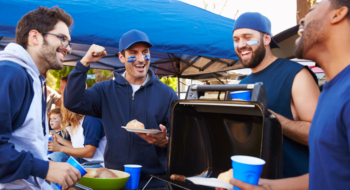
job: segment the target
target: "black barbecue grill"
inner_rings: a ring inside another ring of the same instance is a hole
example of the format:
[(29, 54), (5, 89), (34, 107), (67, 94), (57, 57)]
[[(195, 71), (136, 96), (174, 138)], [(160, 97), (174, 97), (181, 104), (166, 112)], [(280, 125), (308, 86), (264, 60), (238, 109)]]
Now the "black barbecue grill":
[[(167, 177), (156, 176), (156, 178), (172, 184), (172, 189), (213, 189), (195, 185), (190, 182), (176, 182), (169, 180), (170, 174), (176, 174), (183, 175), (187, 177), (200, 176), (209, 178), (216, 177), (222, 172), (226, 171), (232, 167), (230, 157), (234, 155), (247, 155), (261, 158), (266, 161), (261, 176), (262, 178), (273, 179), (281, 178), (282, 174), (283, 137), (281, 128), (278, 122), (268, 111), (267, 97), (265, 88), (262, 83), (257, 83), (248, 85), (207, 85), (201, 86), (191, 85), (188, 90), (185, 100), (178, 100), (173, 102), (171, 110), (171, 116), (170, 133), (168, 149)], [(251, 101), (232, 100), (229, 92), (240, 90), (252, 90)], [(198, 95), (208, 91), (214, 91), (225, 92), (225, 99), (221, 101), (219, 100), (201, 100)]]

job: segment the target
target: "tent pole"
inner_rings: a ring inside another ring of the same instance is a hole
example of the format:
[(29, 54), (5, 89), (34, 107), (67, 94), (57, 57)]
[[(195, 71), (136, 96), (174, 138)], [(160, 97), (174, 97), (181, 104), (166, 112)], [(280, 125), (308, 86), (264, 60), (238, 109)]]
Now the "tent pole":
[(180, 100), (180, 78), (181, 77), (177, 76), (177, 85), (178, 97)]

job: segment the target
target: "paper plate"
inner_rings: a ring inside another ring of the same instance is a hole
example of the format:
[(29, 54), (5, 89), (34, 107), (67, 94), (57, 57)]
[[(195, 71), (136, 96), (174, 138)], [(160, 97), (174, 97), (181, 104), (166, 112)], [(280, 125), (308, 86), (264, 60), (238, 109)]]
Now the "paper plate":
[(228, 189), (232, 189), (233, 187), (234, 186), (226, 182), (221, 181), (216, 178), (211, 178), (193, 177), (189, 177), (185, 179), (187, 179), (197, 185), (200, 185), (212, 187), (216, 187)]
[(159, 130), (149, 129), (141, 129), (127, 128), (124, 126), (121, 127), (125, 129), (129, 132), (133, 132), (144, 133), (157, 134), (162, 131)]

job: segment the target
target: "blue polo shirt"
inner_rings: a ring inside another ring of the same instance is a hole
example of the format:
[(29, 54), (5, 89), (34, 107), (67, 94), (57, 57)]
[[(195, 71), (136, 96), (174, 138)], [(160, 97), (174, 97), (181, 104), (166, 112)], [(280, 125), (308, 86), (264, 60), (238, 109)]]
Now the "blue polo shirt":
[(350, 189), (350, 116), (350, 66), (348, 66), (335, 77), (324, 85), (323, 90), (319, 98), (318, 105), (314, 116), (309, 134), (310, 161), (309, 168), (310, 175), (309, 182), (309, 190), (330, 189)]

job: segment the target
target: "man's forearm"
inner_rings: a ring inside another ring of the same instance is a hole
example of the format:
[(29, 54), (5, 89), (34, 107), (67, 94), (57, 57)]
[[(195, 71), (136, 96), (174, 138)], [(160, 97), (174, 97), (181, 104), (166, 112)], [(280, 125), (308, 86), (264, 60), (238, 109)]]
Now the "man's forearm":
[(289, 178), (274, 180), (260, 179), (259, 184), (260, 185), (264, 185), (264, 184), (268, 185), (274, 190), (306, 190), (308, 189), (309, 181), (309, 174), (306, 174), (301, 176), (290, 178)]
[(299, 121), (289, 120), (289, 119), (284, 121), (280, 121), (281, 127), (282, 125), (283, 133), (284, 135), (297, 142), (304, 145), (308, 145), (308, 136), (311, 124), (310, 122), (304, 121)]

